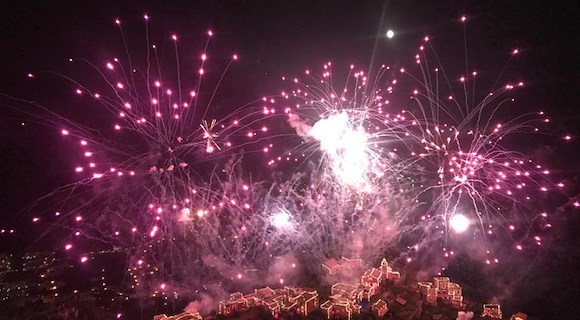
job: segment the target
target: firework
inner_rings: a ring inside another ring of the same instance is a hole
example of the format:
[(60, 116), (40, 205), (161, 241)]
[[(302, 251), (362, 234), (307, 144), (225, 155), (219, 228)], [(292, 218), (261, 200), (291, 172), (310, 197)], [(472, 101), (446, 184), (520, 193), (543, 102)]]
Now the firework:
[(354, 65), (340, 81), (332, 72), (331, 63), (325, 63), (320, 74), (307, 70), (303, 79), (282, 77), (283, 81), (289, 81), (293, 87), (281, 94), (288, 123), (302, 140), (294, 146), (289, 146), (285, 155), (270, 160), (269, 165), (282, 167), (286, 162), (295, 163), (300, 170), (287, 182), (282, 182), (267, 203), (275, 203), (275, 208), (284, 208), (289, 216), (290, 228), (281, 231), (276, 243), (278, 248), (291, 248), (311, 265), (317, 265), (331, 257), (358, 257), (368, 260), (375, 259), (404, 233), (416, 227), (405, 223), (413, 214), (419, 203), (415, 201), (413, 179), (403, 173), (410, 171), (416, 161), (398, 156), (396, 145), (409, 143), (412, 123), (401, 114), (393, 114), (385, 112), (389, 102), (386, 96), (389, 90), (381, 87), (382, 76), (391, 70), (388, 66), (382, 66), (376, 81), (369, 81), (363, 71), (355, 71)]
[[(136, 56), (127, 51), (126, 58), (113, 58), (97, 64), (82, 58), (69, 59), (78, 68), (88, 68), (87, 76), (80, 80), (61, 74), (55, 75), (72, 85), (74, 94), (103, 122), (85, 116), (78, 121), (63, 117), (49, 108), (22, 100), (12, 99), (12, 103), (22, 103), (24, 112), (41, 119), (43, 123), (57, 129), (67, 143), (75, 145), (75, 154), (70, 155), (77, 180), (56, 190), (39, 201), (35, 209), (44, 206), (56, 213), (53, 218), (33, 216), (32, 223), (56, 220), (46, 233), (65, 233), (60, 248), (67, 256), (82, 265), (91, 263), (91, 252), (111, 249), (126, 253), (132, 288), (138, 293), (161, 295), (194, 291), (207, 284), (230, 278), (244, 270), (253, 252), (260, 250), (259, 222), (254, 222), (254, 198), (256, 191), (249, 175), (244, 176), (239, 170), (243, 151), (262, 150), (264, 146), (253, 147), (268, 128), (259, 122), (268, 118), (254, 101), (235, 110), (229, 109), (225, 114), (214, 111), (220, 100), (219, 84), (227, 80), (227, 71), (239, 58), (237, 54), (230, 54), (221, 73), (216, 77), (205, 71), (210, 63), (208, 48), (213, 32), (207, 30), (193, 78), (180, 63), (179, 37), (173, 33), (169, 38), (175, 55), (166, 62), (158, 53), (159, 48), (149, 37), (150, 16), (145, 15), (145, 51)], [(40, 80), (44, 74), (28, 74), (29, 79)], [(125, 40), (121, 22), (118, 18), (115, 22)], [(217, 269), (216, 265), (225, 263), (232, 269)]]
[[(537, 199), (543, 193), (563, 187), (562, 183), (555, 183), (549, 178), (550, 170), (537, 163), (523, 151), (513, 148), (524, 139), (533, 139), (533, 133), (546, 132), (545, 125), (550, 121), (542, 111), (527, 111), (517, 104), (513, 91), (524, 86), (524, 82), (520, 80), (505, 81), (501, 77), (494, 80), (491, 91), (480, 93), (475, 82), (479, 75), (475, 69), (455, 77), (449, 76), (439, 62), (429, 37), (425, 37), (414, 58), (416, 67), (414, 73), (403, 68), (398, 71), (415, 86), (410, 92), (411, 104), (405, 112), (416, 123), (410, 136), (420, 139), (407, 151), (411, 157), (418, 157), (420, 166), (425, 170), (421, 174), (424, 191), (432, 198), (427, 201), (422, 219), (435, 225), (430, 232), (443, 234), (449, 242), (449, 229), (457, 233), (465, 232), (471, 225), (480, 227), (470, 231), (473, 238), (480, 238), (489, 256), (492, 239), (508, 238), (513, 248), (519, 250), (523, 247), (522, 242), (542, 245), (537, 233), (549, 226), (546, 213), (537, 210), (538, 204)], [(506, 69), (511, 59), (519, 54), (519, 49), (514, 49), (502, 70)], [(517, 236), (513, 231), (518, 228), (526, 229)], [(487, 257), (485, 261), (498, 261), (497, 257)], [(495, 233), (510, 233), (507, 237)], [(485, 83), (491, 79), (481, 79)], [(478, 94), (483, 97), (478, 102)]]
[[(299, 263), (312, 269), (328, 258), (357, 257), (370, 261), (394, 248), (399, 261), (412, 262), (423, 247), (448, 257), (471, 241), (483, 245), (486, 262), (499, 262), (489, 243), (508, 239), (512, 247), (520, 251), (530, 243), (541, 245), (540, 231), (549, 227), (547, 213), (535, 210), (538, 195), (565, 186), (548, 179), (550, 171), (514, 147), (519, 136), (528, 139), (550, 122), (542, 112), (521, 112), (514, 103), (513, 91), (524, 86), (524, 82), (496, 80), (492, 90), (481, 95), (475, 84), (478, 72), (470, 69), (454, 78), (446, 73), (428, 36), (421, 43), (409, 69), (380, 64), (371, 74), (351, 65), (345, 72), (334, 72), (331, 62), (325, 63), (319, 73), (307, 69), (301, 77), (282, 77), (286, 90), (275, 97), (265, 97), (223, 115), (212, 108), (219, 99), (219, 87), (230, 67), (239, 58), (235, 53), (228, 58), (222, 73), (216, 78), (207, 73), (209, 39), (214, 33), (207, 31), (194, 82), (181, 75), (177, 34), (169, 37), (175, 54), (168, 71), (148, 35), (143, 66), (128, 53), (126, 59), (114, 58), (97, 65), (83, 59), (71, 59), (88, 67), (99, 80), (82, 82), (59, 74), (72, 84), (79, 99), (91, 99), (106, 116), (108, 130), (88, 119), (75, 122), (35, 103), (31, 116), (48, 117), (49, 124), (78, 149), (71, 159), (77, 180), (48, 195), (54, 207), (57, 229), (69, 231), (60, 244), (63, 252), (83, 264), (90, 263), (89, 243), (126, 252), (133, 289), (155, 295), (201, 290), (216, 282), (221, 286), (262, 282), (256, 270), (274, 274), (278, 284), (288, 280), (276, 266), (277, 257), (293, 257), (291, 270)], [(271, 157), (265, 165), (244, 164), (242, 149)], [(280, 125), (279, 115), (292, 130), (287, 132), (269, 130)], [(42, 223), (45, 217), (33, 216), (32, 223)], [(256, 170), (265, 178), (254, 180)], [(216, 85), (206, 92), (207, 83)]]
[[(294, 160), (308, 172), (307, 182), (296, 183), (303, 191), (293, 188), (294, 195), (284, 197), (300, 201), (292, 217), (317, 247), (319, 256), (326, 258), (343, 255), (362, 254), (368, 257), (378, 256), (393, 239), (399, 241), (403, 237), (414, 239), (406, 242), (408, 262), (420, 247), (434, 248), (436, 242), (445, 256), (449, 257), (450, 248), (470, 238), (486, 251), (484, 262), (499, 261), (491, 250), (496, 240), (504, 248), (506, 239), (515, 250), (522, 250), (526, 244), (541, 246), (541, 232), (550, 226), (547, 213), (536, 209), (543, 193), (563, 188), (565, 184), (552, 182), (549, 169), (525, 155), (526, 151), (514, 148), (519, 141), (533, 139), (533, 133), (544, 132), (549, 121), (543, 111), (526, 111), (516, 103), (514, 91), (525, 86), (522, 80), (482, 79), (482, 83), (492, 83), (492, 89), (482, 94), (474, 81), (481, 76), (474, 69), (454, 77), (448, 75), (428, 36), (419, 45), (410, 68), (392, 68), (386, 65), (379, 66), (371, 79), (352, 65), (347, 73), (333, 73), (331, 63), (324, 64), (320, 74), (306, 69), (304, 77), (282, 77), (293, 86), (280, 94), (286, 101), (285, 111), (290, 125), (302, 140), (285, 155), (271, 160), (269, 165), (277, 165)], [(520, 53), (518, 49), (513, 49), (503, 69)], [(354, 239), (352, 234), (369, 233), (373, 236)], [(353, 250), (354, 243), (365, 250)], [(334, 207), (324, 207), (334, 201)], [(380, 231), (377, 226), (389, 228)]]

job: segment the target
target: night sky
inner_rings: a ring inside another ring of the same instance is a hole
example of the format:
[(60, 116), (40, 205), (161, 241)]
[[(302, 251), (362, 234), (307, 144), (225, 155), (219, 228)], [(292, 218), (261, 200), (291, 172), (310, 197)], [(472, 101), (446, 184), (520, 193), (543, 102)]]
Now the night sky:
[[(480, 69), (495, 74), (515, 46), (523, 52), (510, 70), (527, 82), (520, 101), (551, 113), (556, 134), (566, 132), (580, 139), (578, 90), (580, 85), (580, 5), (572, 1), (406, 1), (4, 1), (0, 3), (0, 93), (40, 102), (59, 113), (73, 118), (86, 116), (72, 97), (70, 86), (60, 82), (28, 80), (25, 76), (28, 72), (53, 71), (84, 77), (67, 62), (69, 57), (83, 57), (99, 63), (115, 55), (122, 56), (124, 48), (121, 37), (113, 22), (116, 17), (122, 20), (132, 55), (138, 55), (145, 35), (141, 15), (147, 12), (152, 18), (150, 26), (153, 39), (168, 39), (173, 32), (180, 36), (181, 51), (199, 53), (204, 32), (210, 27), (216, 34), (209, 52), (217, 56), (236, 52), (242, 57), (229, 76), (240, 80), (229, 88), (233, 94), (228, 98), (242, 103), (280, 91), (279, 76), (300, 73), (307, 67), (317, 68), (327, 61), (345, 67), (353, 63), (363, 67), (374, 63), (409, 64), (420, 39), (427, 34), (432, 35), (436, 48), (452, 72), (464, 68), (462, 34), (457, 18), (464, 14), (468, 15), (467, 36), (469, 60)], [(28, 230), (30, 217), (23, 212), (32, 201), (73, 179), (67, 148), (56, 131), (4, 106), (0, 106), (0, 228), (17, 229), (16, 241), (2, 243), (23, 250), (42, 230)], [(558, 218), (544, 255), (535, 260), (510, 297), (511, 308), (529, 312), (545, 319), (571, 319), (580, 314), (580, 282), (577, 270), (580, 266), (580, 218), (577, 210)], [(550, 163), (557, 173), (569, 176), (571, 181), (576, 181), (580, 171), (578, 141), (565, 147), (546, 145), (551, 154)], [(395, 39), (387, 40), (383, 33), (390, 28), (396, 32)], [(460, 59), (454, 67), (454, 58)]]

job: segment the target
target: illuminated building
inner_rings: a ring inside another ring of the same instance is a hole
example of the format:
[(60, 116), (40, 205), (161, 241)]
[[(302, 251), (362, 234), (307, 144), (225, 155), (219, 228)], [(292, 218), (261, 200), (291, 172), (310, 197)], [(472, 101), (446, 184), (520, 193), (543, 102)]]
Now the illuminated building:
[(380, 268), (372, 268), (365, 271), (361, 278), (361, 282), (359, 288), (362, 292), (357, 296), (359, 296), (358, 300), (370, 300), (370, 298), (377, 293), (382, 283), (387, 279), (396, 282), (400, 282), (400, 273), (392, 270), (385, 258), (383, 258), (380, 264)]
[(419, 291), (425, 299), (426, 303), (431, 304), (436, 304), (437, 302), (437, 289), (432, 283), (428, 282), (418, 282)]
[(165, 314), (159, 315), (154, 316), (153, 320), (204, 320), (198, 312), (192, 313), (188, 312), (184, 312), (173, 316), (166, 316)]
[(510, 320), (527, 320), (528, 318), (527, 314), (519, 312), (510, 317)]
[(386, 278), (387, 279), (392, 280), (395, 282), (399, 282), (400, 280), (400, 272), (396, 271), (393, 271), (391, 267), (389, 266), (387, 261), (386, 258), (383, 258), (380, 265), (379, 269), (385, 274)]
[[(321, 309), (326, 313), (328, 319), (338, 317), (350, 319), (353, 313), (360, 313), (360, 307), (359, 303), (364, 300), (370, 300), (378, 291), (381, 285), (385, 280), (390, 279), (394, 281), (399, 281), (400, 277), (400, 272), (394, 272), (383, 257), (379, 268), (370, 268), (364, 272), (358, 285), (354, 285), (342, 283), (336, 283), (331, 288), (331, 295), (328, 300), (321, 305)], [(388, 311), (388, 307), (384, 301), (381, 303), (377, 301), (372, 307), (375, 312), (384, 314)]]
[(331, 295), (328, 300), (323, 303), (320, 307), (326, 314), (328, 319), (338, 317), (350, 319), (352, 313), (360, 313), (360, 307), (357, 302), (360, 300), (360, 296), (356, 295), (360, 293), (359, 286), (342, 283), (336, 283), (331, 288)]
[(254, 293), (244, 295), (238, 292), (231, 294), (228, 300), (219, 302), (219, 314), (229, 315), (235, 312), (242, 312), (254, 307), (263, 307), (268, 309), (274, 316), (282, 311), (287, 312), (296, 312), (305, 316), (318, 307), (318, 294), (316, 290), (312, 289), (292, 287), (285, 286), (284, 288), (274, 290), (268, 287), (254, 290)]
[(502, 319), (502, 315), (501, 308), (499, 304), (484, 304), (483, 307), (483, 311), (481, 317), (489, 317), (493, 319)]
[(361, 284), (371, 286), (378, 286), (384, 279), (385, 281), (385, 274), (380, 270), (375, 268), (371, 268), (364, 273), (361, 279)]
[(351, 299), (343, 296), (337, 295), (332, 295), (329, 300), (328, 300), (319, 307), (326, 313), (328, 319), (334, 318), (336, 317), (345, 318), (349, 320), (354, 313), (360, 313), (360, 306)]
[(236, 293), (232, 293), (227, 301), (220, 301), (218, 309), (219, 309), (219, 313), (228, 315), (235, 312), (239, 312), (244, 311), (249, 307), (249, 303), (242, 293), (238, 292), (234, 292)]
[(362, 269), (362, 260), (357, 258), (351, 259), (346, 258), (342, 257), (340, 262), (333, 258), (329, 259), (322, 264), (323, 269), (331, 276), (335, 276), (341, 273), (345, 273), (350, 274), (350, 273), (358, 271)]
[(331, 288), (331, 294), (334, 295), (339, 295), (344, 296), (350, 298), (352, 298), (357, 287), (354, 285), (347, 284), (341, 283), (335, 283)]
[(336, 259), (332, 258), (321, 264), (323, 265), (321, 266), (327, 271), (329, 275), (333, 276), (338, 274), (340, 267)]
[(450, 281), (449, 277), (434, 277), (433, 283), (427, 282), (419, 282), (418, 287), (419, 291), (425, 299), (426, 302), (430, 304), (436, 304), (438, 299), (451, 303), (454, 307), (458, 308), (462, 306), (463, 302), (462, 289), (460, 285), (456, 283)]
[(287, 300), (285, 300), (282, 306), (282, 311), (291, 311), (295, 310), (300, 314), (304, 316), (308, 316), (308, 314), (317, 308), (319, 303), (317, 291), (313, 289), (297, 288), (289, 287), (285, 287), (286, 290)]
[(361, 301), (370, 299), (370, 297), (368, 294), (369, 290), (368, 292), (367, 288), (361, 286), (357, 286), (352, 294), (353, 299), (354, 299), (357, 301)]
[(374, 313), (379, 317), (381, 317), (385, 315), (388, 311), (388, 307), (386, 302), (380, 299), (373, 304), (371, 310), (372, 308), (373, 313)]
[[(255, 289), (253, 293), (245, 294), (238, 292), (230, 294), (228, 300), (220, 301), (218, 308), (219, 314), (228, 315), (237, 312), (244, 312), (254, 307), (262, 307), (267, 309), (274, 315), (284, 312), (295, 312), (307, 317), (315, 309), (319, 307), (319, 297), (317, 291), (313, 289), (291, 287), (285, 286), (284, 288), (274, 289), (267, 287), (259, 289)], [(392, 271), (385, 258), (383, 259), (379, 268), (368, 269), (362, 276), (359, 284), (336, 283), (331, 288), (331, 296), (320, 307), (326, 314), (328, 318), (340, 317), (349, 319), (354, 313), (360, 313), (361, 307), (359, 303), (364, 300), (370, 300), (377, 292), (386, 279), (399, 280), (401, 274)], [(327, 260), (323, 265), (324, 269), (331, 275), (335, 275), (342, 271), (360, 269), (362, 265), (361, 259), (349, 259), (343, 258), (340, 263), (334, 259)], [(378, 314), (383, 314), (387, 312), (388, 308), (385, 302), (381, 300), (373, 303), (373, 310)]]

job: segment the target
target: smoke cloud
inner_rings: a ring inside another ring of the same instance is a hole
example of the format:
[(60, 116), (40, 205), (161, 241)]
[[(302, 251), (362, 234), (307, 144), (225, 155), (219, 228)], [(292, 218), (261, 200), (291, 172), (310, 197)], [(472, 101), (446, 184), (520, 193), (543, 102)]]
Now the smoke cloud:
[(309, 133), (312, 128), (313, 127), (309, 125), (302, 119), (297, 115), (293, 114), (288, 118), (288, 122), (291, 127), (295, 129), (297, 134), (302, 138), (305, 139), (309, 138)]
[(470, 311), (466, 312), (462, 311), (459, 311), (458, 314), (457, 320), (470, 320), (474, 318), (474, 312)]

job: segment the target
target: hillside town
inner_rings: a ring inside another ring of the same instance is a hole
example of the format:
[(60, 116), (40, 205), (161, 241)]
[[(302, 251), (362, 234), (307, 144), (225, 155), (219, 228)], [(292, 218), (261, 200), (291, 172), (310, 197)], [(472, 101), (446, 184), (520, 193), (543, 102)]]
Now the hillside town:
[[(467, 310), (461, 285), (451, 281), (449, 277), (439, 276), (434, 277), (432, 282), (417, 282), (413, 285), (401, 285), (401, 273), (393, 270), (385, 258), (382, 259), (379, 266), (364, 270), (362, 260), (342, 258), (340, 260), (330, 259), (321, 265), (323, 273), (340, 280), (330, 286), (330, 292), (323, 298), (317, 289), (284, 285), (280, 288), (262, 287), (249, 293), (235, 292), (230, 294), (228, 299), (219, 302), (217, 313), (203, 317), (197, 312), (185, 312), (172, 316), (161, 315), (155, 316), (153, 320), (191, 320), (214, 319), (258, 319), (266, 317), (277, 319), (339, 319), (427, 319), (431, 320), (456, 319), (504, 319), (499, 304), (484, 304), (480, 315)], [(521, 312), (511, 316), (509, 320), (528, 320), (528, 316)], [(352, 275), (357, 274), (356, 281), (347, 282), (341, 275)]]

